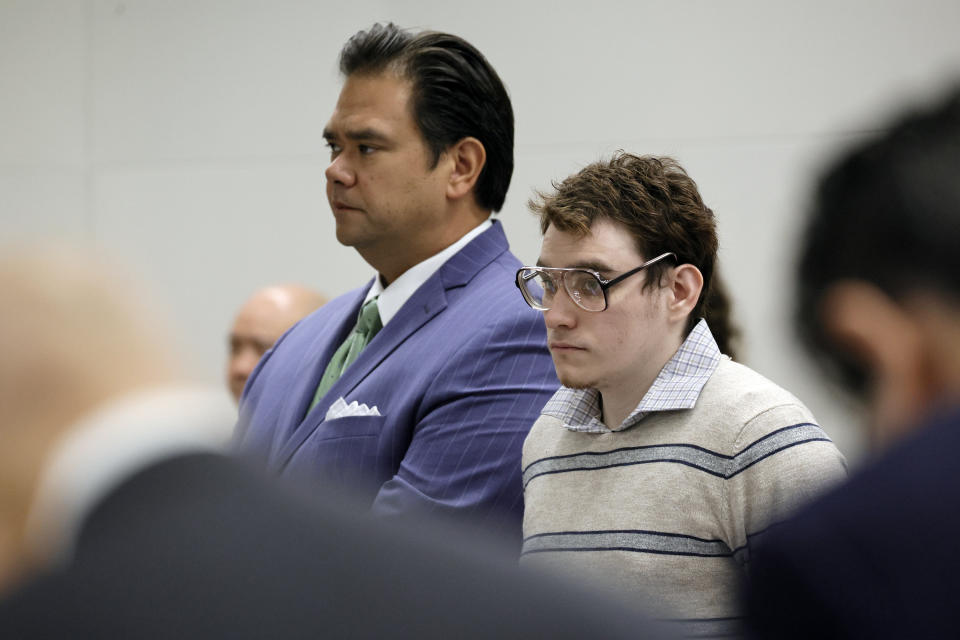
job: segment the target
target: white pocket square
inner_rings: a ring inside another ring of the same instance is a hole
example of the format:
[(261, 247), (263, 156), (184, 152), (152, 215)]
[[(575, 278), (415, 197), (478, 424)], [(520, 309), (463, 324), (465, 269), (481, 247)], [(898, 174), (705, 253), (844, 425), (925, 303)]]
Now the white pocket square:
[(356, 401), (347, 404), (343, 397), (339, 397), (331, 406), (326, 413), (325, 420), (331, 420), (351, 416), (380, 416), (377, 406), (369, 407), (365, 404), (360, 404)]

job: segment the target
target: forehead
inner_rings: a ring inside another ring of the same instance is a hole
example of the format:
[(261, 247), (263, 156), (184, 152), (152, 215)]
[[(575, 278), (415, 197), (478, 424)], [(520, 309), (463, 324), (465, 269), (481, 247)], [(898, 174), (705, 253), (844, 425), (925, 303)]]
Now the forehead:
[(241, 309), (236, 316), (232, 330), (233, 334), (239, 337), (253, 337), (269, 339), (278, 337), (296, 318), (291, 318), (289, 309), (275, 296), (265, 293), (261, 293), (251, 298)]
[(636, 248), (635, 240), (626, 227), (619, 223), (602, 218), (595, 221), (587, 234), (581, 236), (573, 233), (562, 231), (551, 225), (544, 234), (540, 257), (541, 263), (548, 266), (561, 267), (571, 267), (589, 265), (607, 265), (612, 269), (630, 269), (643, 260)]
[(327, 125), (327, 130), (335, 135), (367, 129), (373, 129), (387, 132), (412, 128), (414, 123), (410, 106), (412, 91), (412, 83), (392, 73), (386, 72), (377, 74), (354, 74), (346, 78), (333, 113)]

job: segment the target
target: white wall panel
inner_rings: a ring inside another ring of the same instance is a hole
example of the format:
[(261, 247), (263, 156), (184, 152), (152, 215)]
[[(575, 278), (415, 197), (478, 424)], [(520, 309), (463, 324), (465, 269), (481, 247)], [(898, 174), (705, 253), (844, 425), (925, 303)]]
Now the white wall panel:
[(87, 164), (85, 125), (87, 114), (87, 23), (84, 3), (67, 0), (42, 0), (37, 2), (21, 1), (0, 2), (0, 240), (15, 242), (33, 238), (55, 236), (85, 240), (88, 231)]
[(455, 32), (474, 42), (495, 65), (511, 91), (517, 118), (516, 172), (502, 217), (515, 251), (524, 261), (536, 260), (540, 234), (525, 205), (533, 191), (616, 149), (674, 155), (688, 168), (719, 218), (724, 268), (746, 336), (746, 361), (808, 402), (848, 454), (861, 450), (850, 409), (824, 388), (796, 347), (788, 322), (794, 247), (813, 168), (833, 149), (876, 128), (906, 93), (927, 93), (948, 77), (960, 78), (960, 3), (950, 0), (768, 2), (763, 0), (554, 1), (462, 3), (434, 0), (387, 0), (340, 3), (293, 0), (0, 0), (0, 238), (75, 235), (124, 258), (171, 309), (197, 376), (219, 383), (224, 355), (223, 337), (237, 304), (254, 288), (275, 281), (300, 281), (334, 295), (367, 279), (370, 271), (353, 251), (337, 245), (324, 193), (325, 152), (321, 132), (339, 91), (335, 56), (348, 36), (378, 20)]
[(0, 170), (13, 165), (78, 166), (85, 162), (84, 127), (86, 117), (87, 49), (87, 23), (84, 3), (73, 0), (5, 0), (0, 3)]
[(87, 190), (86, 178), (82, 172), (69, 170), (44, 170), (13, 168), (0, 168), (0, 242), (18, 242), (55, 239), (71, 242), (86, 243), (89, 238), (89, 230), (84, 210)]
[(193, 358), (192, 366), (204, 379), (217, 380), (225, 357), (226, 335), (235, 311), (255, 288), (278, 282), (296, 282), (322, 290), (329, 295), (339, 294), (371, 277), (372, 271), (352, 250), (340, 246), (334, 239), (332, 219), (323, 190), (322, 166), (281, 167), (268, 165), (247, 167), (200, 166), (102, 171), (96, 185), (99, 210), (96, 233), (98, 245), (137, 267), (144, 281), (178, 311), (174, 321)]

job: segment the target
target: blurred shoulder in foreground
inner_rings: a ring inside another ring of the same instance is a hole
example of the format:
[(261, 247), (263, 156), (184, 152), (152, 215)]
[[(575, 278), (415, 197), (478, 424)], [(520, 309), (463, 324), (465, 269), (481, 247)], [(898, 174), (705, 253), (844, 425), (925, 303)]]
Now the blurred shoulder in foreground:
[(960, 565), (954, 544), (960, 533), (960, 467), (953, 456), (960, 444), (960, 182), (960, 91), (956, 88), (942, 102), (904, 116), (883, 133), (844, 154), (821, 178), (801, 252), (797, 317), (801, 338), (825, 371), (869, 408), (869, 434), (876, 456), (850, 480), (771, 533), (755, 555), (750, 604), (757, 633), (768, 637), (954, 637), (957, 633), (955, 610)]

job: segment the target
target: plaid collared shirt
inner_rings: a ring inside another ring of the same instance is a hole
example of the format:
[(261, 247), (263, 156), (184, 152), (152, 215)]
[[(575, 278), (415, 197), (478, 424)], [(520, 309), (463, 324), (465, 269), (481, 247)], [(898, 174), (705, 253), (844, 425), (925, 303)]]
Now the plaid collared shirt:
[[(653, 383), (638, 405), (615, 431), (622, 431), (639, 423), (647, 414), (654, 412), (693, 408), (703, 387), (718, 366), (722, 356), (705, 320), (700, 319), (678, 350), (661, 370)], [(611, 431), (602, 421), (599, 392), (594, 389), (572, 389), (562, 386), (544, 407), (541, 413), (558, 418), (570, 430), (583, 432), (602, 433)]]

